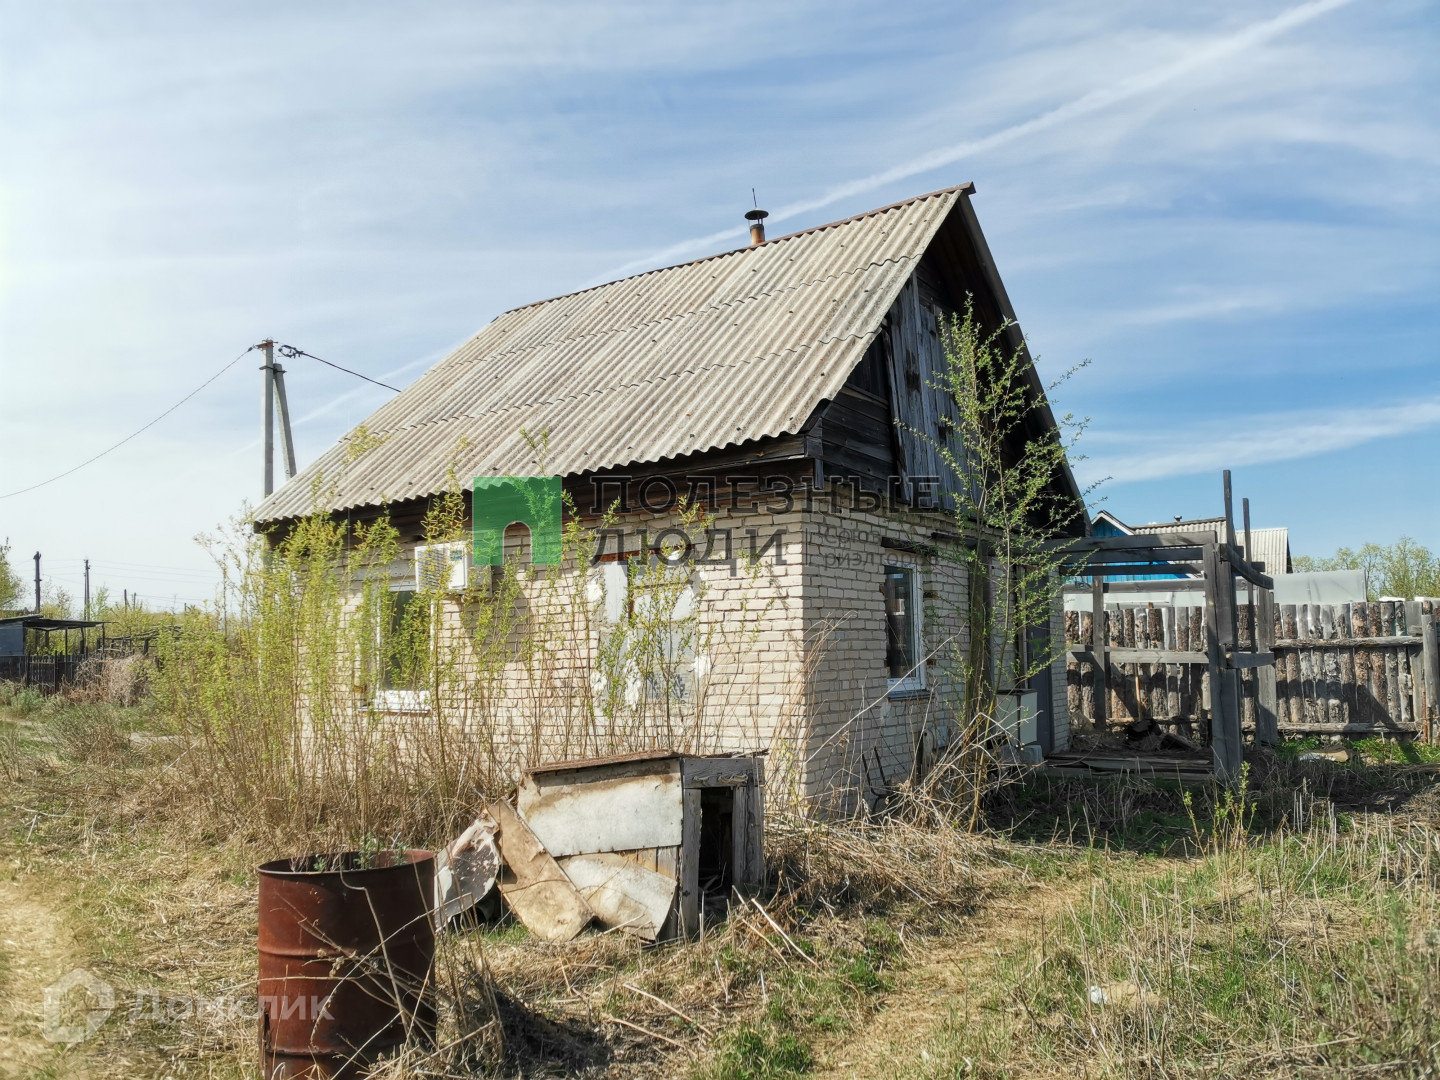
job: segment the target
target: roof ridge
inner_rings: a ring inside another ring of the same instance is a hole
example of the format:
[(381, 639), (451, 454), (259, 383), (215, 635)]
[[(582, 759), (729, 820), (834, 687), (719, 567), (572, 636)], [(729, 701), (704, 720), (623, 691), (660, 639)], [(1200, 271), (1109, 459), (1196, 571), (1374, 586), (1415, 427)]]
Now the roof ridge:
[(498, 313), (496, 319), (512, 313), (529, 309), (651, 275), (695, 265), (714, 259), (747, 252), (813, 233), (849, 224), (925, 200), (953, 193), (974, 194), (975, 187), (972, 180), (866, 211), (846, 218), (814, 226), (767, 240), (759, 244), (730, 249), (683, 262), (655, 268), (544, 299), (517, 306)]

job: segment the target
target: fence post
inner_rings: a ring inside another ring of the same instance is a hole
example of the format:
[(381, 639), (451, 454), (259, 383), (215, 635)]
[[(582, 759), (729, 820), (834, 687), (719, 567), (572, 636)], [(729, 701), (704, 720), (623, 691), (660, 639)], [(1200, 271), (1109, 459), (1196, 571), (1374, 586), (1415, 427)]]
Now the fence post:
[(1437, 627), (1436, 618), (1433, 614), (1422, 623), (1422, 651), (1426, 700), (1426, 715), (1423, 727), (1426, 741), (1435, 741), (1435, 726), (1440, 708), (1440, 648), (1437, 648)]
[(1273, 658), (1271, 663), (1256, 669), (1257, 689), (1255, 741), (1257, 745), (1274, 745), (1278, 743), (1277, 688), (1276, 671), (1274, 658), (1274, 593), (1267, 589), (1260, 589), (1255, 614), (1254, 644), (1256, 652), (1269, 652)]
[(1098, 572), (1092, 571), (1092, 635), (1091, 650), (1095, 657), (1094, 702), (1094, 716), (1092, 720), (1098, 730), (1104, 731), (1108, 723), (1109, 639), (1104, 603), (1105, 589), (1105, 580)]
[(1205, 545), (1204, 555), (1207, 601), (1206, 618), (1208, 665), (1211, 679), (1211, 747), (1216, 778), (1227, 783), (1238, 777), (1243, 757), (1238, 678), (1238, 672), (1229, 665), (1228, 650), (1234, 646), (1236, 636), (1235, 619), (1236, 597), (1233, 571), (1216, 541)]

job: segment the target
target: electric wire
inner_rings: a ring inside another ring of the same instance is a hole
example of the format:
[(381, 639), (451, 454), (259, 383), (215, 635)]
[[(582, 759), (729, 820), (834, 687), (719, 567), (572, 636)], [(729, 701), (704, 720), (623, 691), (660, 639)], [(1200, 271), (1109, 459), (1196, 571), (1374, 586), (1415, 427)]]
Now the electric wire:
[[(224, 374), (244, 357), (262, 346), (253, 344), (188, 394), (150, 421), (114, 444), (73, 467), (38, 483), (4, 494), (0, 494), (0, 499), (7, 499), (39, 489), (66, 477), (102, 458), (155, 425), (194, 397)], [(280, 344), (275, 346), (282, 356), (289, 358), (304, 356), (373, 384), (398, 393), (398, 388), (309, 353), (294, 346)]]
[(398, 393), (400, 389), (396, 387), (316, 356), (294, 346), (281, 344), (276, 346), (281, 355), (287, 358), (294, 358), (298, 356), (304, 356), (373, 384)]
[(250, 352), (259, 347), (252, 345), (180, 400), (140, 428), (106, 449), (75, 466), (63, 472), (38, 483), (0, 496), (1, 500), (36, 490), (68, 476), (107, 455), (153, 426), (194, 397), (224, 374)]

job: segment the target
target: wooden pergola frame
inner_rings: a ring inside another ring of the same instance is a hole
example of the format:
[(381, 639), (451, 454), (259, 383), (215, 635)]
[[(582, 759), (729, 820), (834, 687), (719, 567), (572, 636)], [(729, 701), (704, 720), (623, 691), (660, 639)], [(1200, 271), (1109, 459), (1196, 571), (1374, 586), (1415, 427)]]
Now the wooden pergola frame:
[[(1091, 644), (1072, 645), (1067, 653), (1095, 665), (1095, 720), (1105, 722), (1109, 663), (1204, 664), (1209, 668), (1211, 695), (1210, 743), (1215, 776), (1226, 783), (1239, 777), (1243, 755), (1240, 672), (1247, 668), (1257, 670), (1256, 743), (1272, 745), (1278, 740), (1274, 654), (1274, 582), (1259, 566), (1246, 560), (1236, 543), (1226, 474), (1226, 537), (1213, 532), (1093, 537), (1055, 543), (1061, 554), (1060, 570), (1068, 577), (1089, 577), (1089, 586), (1067, 586), (1066, 592), (1092, 594)], [(1207, 648), (1205, 652), (1111, 647), (1104, 629), (1105, 594), (1156, 590), (1203, 591)], [(1238, 628), (1239, 597), (1237, 579), (1246, 581), (1244, 602), (1250, 607), (1251, 649), (1241, 649)], [(1151, 574), (1185, 575), (1146, 581), (1111, 582), (1106, 579)]]

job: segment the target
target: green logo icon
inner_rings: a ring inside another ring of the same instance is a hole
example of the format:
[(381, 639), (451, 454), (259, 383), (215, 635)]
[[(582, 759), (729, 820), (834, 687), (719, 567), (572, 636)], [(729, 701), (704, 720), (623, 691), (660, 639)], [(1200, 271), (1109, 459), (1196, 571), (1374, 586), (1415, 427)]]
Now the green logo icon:
[(504, 532), (509, 525), (519, 523), (529, 527), (532, 544), (532, 564), (538, 566), (556, 566), (562, 562), (562, 490), (560, 477), (507, 477), (473, 477), (472, 517), (473, 527), (473, 560), (476, 565), (504, 565)]

